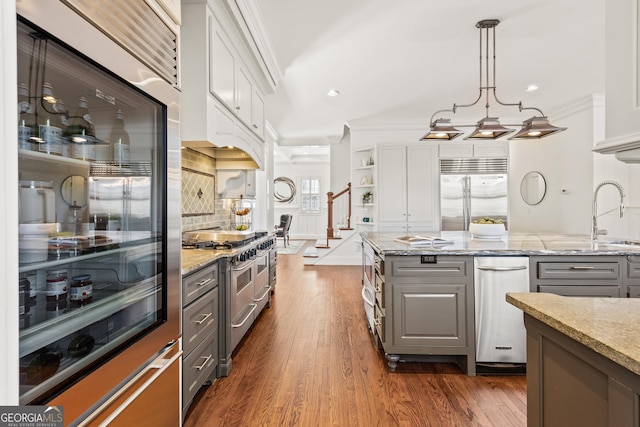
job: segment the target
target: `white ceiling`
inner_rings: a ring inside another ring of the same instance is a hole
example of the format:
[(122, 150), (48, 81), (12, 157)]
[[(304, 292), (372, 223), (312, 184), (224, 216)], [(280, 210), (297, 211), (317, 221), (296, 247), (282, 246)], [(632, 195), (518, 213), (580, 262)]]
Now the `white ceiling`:
[[(481, 19), (498, 19), (502, 22), (496, 27), (497, 92), (502, 102), (522, 102), (526, 106), (539, 107), (559, 127), (563, 122), (553, 120), (553, 113), (594, 93), (604, 93), (604, 20), (605, 0), (470, 0), (441, 1), (421, 0), (255, 0), (283, 78), (278, 82), (276, 93), (267, 96), (267, 119), (278, 134), (281, 145), (320, 145), (338, 141), (342, 135), (344, 125), (357, 122), (412, 123), (424, 122), (425, 131), (431, 114), (436, 110), (452, 108), (453, 103), (468, 104), (477, 98), (479, 85), (479, 35), (475, 25)], [(469, 118), (474, 122), (484, 116), (483, 101), (475, 107), (457, 110), (456, 119)], [(515, 107), (501, 111), (491, 99), (491, 115), (527, 118), (533, 114), (519, 113)], [(328, 89), (340, 90), (339, 97), (327, 97)], [(535, 92), (523, 91), (531, 83), (541, 88)]]

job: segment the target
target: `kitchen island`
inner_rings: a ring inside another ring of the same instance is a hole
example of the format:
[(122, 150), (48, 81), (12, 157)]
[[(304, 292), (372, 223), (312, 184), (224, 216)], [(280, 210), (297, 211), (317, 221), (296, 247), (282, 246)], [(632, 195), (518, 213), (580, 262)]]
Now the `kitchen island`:
[(638, 426), (640, 421), (640, 348), (640, 300), (633, 298), (569, 298), (552, 294), (536, 293), (508, 293), (507, 301), (523, 311), (527, 334), (527, 387), (528, 391), (527, 416), (529, 426), (554, 425), (605, 426)]
[[(497, 239), (477, 239), (467, 232), (439, 232), (428, 235), (446, 240), (447, 244), (428, 246), (413, 246), (397, 240), (399, 235), (384, 233), (362, 233), (363, 251), (363, 295), (365, 310), (375, 342), (384, 352), (391, 370), (395, 370), (399, 361), (453, 358), (468, 375), (475, 375), (477, 362), (486, 365), (505, 362), (523, 365), (526, 361), (524, 326), (520, 323), (514, 331), (505, 331), (511, 325), (521, 322), (522, 314), (505, 302), (505, 292), (542, 292), (576, 296), (601, 296), (624, 298), (640, 295), (640, 244), (611, 238), (593, 242), (588, 235), (524, 233), (507, 233)], [(494, 354), (475, 360), (482, 349), (490, 349)], [(487, 268), (480, 264), (489, 261), (498, 263)], [(489, 330), (481, 325), (490, 325), (493, 329)], [(486, 293), (480, 294), (480, 284)], [(520, 264), (513, 266), (516, 257)]]

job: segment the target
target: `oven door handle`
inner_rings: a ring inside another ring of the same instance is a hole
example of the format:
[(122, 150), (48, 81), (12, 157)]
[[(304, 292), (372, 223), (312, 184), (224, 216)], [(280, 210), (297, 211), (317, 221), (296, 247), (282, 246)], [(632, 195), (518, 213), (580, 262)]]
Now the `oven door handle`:
[(374, 302), (368, 298), (367, 291), (367, 289), (364, 285), (362, 288), (361, 294), (363, 299), (369, 306), (374, 307)]
[(271, 286), (267, 286), (266, 285), (264, 294), (258, 299), (255, 299), (254, 297), (253, 301), (257, 303), (262, 301), (269, 294), (271, 290)]
[(238, 328), (242, 327), (253, 314), (257, 307), (257, 305), (255, 304), (250, 304), (251, 308), (251, 309), (249, 312), (242, 321), (238, 324), (231, 324), (232, 328)]
[(254, 260), (250, 260), (245, 262), (239, 267), (232, 267), (232, 271), (234, 272), (238, 272), (246, 270), (252, 267), (254, 263)]

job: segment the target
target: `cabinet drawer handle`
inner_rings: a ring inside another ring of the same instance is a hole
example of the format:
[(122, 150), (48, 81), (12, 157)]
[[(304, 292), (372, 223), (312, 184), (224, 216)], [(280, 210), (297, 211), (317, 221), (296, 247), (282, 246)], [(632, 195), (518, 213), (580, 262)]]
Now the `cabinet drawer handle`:
[(204, 368), (212, 357), (212, 354), (210, 354), (210, 355), (206, 357), (203, 363), (199, 366), (194, 367), (195, 369), (199, 371), (203, 369), (205, 369)]
[(212, 316), (212, 315), (211, 311), (210, 313), (202, 316), (204, 316), (201, 320), (197, 321), (194, 321), (194, 323), (200, 325), (205, 322), (208, 318)]
[(591, 266), (571, 266), (570, 269), (573, 270), (592, 270), (596, 268), (592, 266)]
[(256, 129), (258, 129), (258, 126), (255, 124), (251, 125)]
[(211, 277), (206, 279), (201, 281), (196, 284), (196, 286), (200, 287), (205, 285), (212, 281)]
[(235, 108), (236, 110), (240, 110), (240, 106), (236, 106)]

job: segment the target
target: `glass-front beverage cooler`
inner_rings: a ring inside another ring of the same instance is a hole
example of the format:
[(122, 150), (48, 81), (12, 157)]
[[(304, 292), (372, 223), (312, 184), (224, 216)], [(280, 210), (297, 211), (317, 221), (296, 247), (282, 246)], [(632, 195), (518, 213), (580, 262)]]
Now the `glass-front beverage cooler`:
[[(64, 405), (66, 422), (92, 416), (109, 398), (118, 399), (127, 382), (159, 365), (151, 362), (178, 342), (170, 357), (179, 359), (180, 317), (179, 189), (179, 155), (177, 108), (177, 89), (148, 65), (136, 60), (119, 43), (117, 37), (97, 30), (87, 17), (58, 1), (31, 1), (17, 20), (18, 165), (19, 255), (19, 403)], [(179, 370), (177, 362), (175, 388), (163, 391), (179, 402)], [(60, 38), (72, 33), (79, 38), (95, 38), (95, 44)], [(112, 71), (124, 64), (134, 64), (123, 72)], [(64, 27), (77, 25), (76, 31), (69, 31)]]

